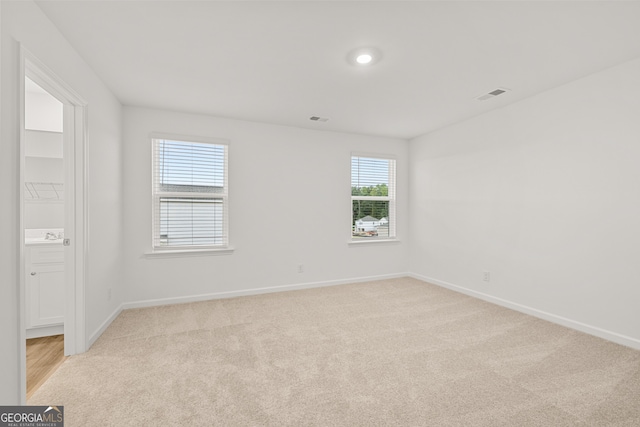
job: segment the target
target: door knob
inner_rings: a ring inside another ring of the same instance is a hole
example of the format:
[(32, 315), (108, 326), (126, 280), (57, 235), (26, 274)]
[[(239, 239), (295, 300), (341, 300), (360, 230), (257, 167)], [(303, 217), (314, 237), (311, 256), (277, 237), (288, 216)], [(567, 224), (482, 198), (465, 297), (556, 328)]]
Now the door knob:
[(35, 276), (36, 274), (36, 272), (31, 272), (31, 274), (30, 272), (31, 276)]

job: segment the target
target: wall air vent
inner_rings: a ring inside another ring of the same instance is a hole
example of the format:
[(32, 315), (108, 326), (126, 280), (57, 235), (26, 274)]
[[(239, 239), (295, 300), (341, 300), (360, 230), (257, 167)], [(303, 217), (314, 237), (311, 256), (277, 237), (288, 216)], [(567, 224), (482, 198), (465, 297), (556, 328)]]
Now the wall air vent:
[(498, 88), (494, 90), (478, 97), (475, 99), (482, 101), (488, 100), (505, 93), (509, 90), (508, 89), (502, 88)]
[(326, 122), (330, 119), (317, 116), (312, 116), (311, 115), (310, 120), (315, 121), (322, 122)]

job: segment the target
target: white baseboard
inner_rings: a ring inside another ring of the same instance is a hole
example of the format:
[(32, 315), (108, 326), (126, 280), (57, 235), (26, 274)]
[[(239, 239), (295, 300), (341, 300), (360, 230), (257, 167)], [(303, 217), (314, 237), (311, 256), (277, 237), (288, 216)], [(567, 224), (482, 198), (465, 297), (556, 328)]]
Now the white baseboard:
[(87, 350), (91, 347), (104, 332), (109, 326), (118, 316), (122, 312), (123, 308), (123, 304), (116, 308), (112, 314), (106, 319), (94, 333), (90, 336), (88, 341)]
[(87, 349), (91, 347), (121, 312), (126, 309), (139, 308), (158, 306), (202, 301), (260, 294), (330, 286), (353, 283), (396, 278), (409, 276), (407, 272), (395, 274), (373, 276), (338, 280), (289, 285), (275, 286), (271, 287), (247, 289), (248, 290), (221, 292), (197, 295), (157, 299), (128, 302), (121, 304), (101, 325), (89, 338)]
[(54, 325), (52, 326), (31, 328), (26, 330), (26, 339), (38, 338), (43, 337), (64, 334), (64, 327), (63, 323), (58, 325)]
[(88, 344), (89, 349), (121, 312), (126, 309), (158, 306), (193, 302), (236, 297), (314, 288), (403, 277), (407, 276), (461, 293), (545, 320), (626, 346), (640, 350), (640, 340), (570, 319), (527, 306), (460, 286), (444, 281), (414, 273), (400, 273), (394, 274), (373, 276), (327, 281), (249, 289), (237, 291), (229, 291), (187, 296), (135, 301), (121, 304), (101, 325), (90, 337)]
[(255, 288), (237, 291), (230, 291), (188, 296), (136, 301), (124, 303), (121, 308), (124, 309), (139, 308), (166, 305), (185, 303), (244, 296), (287, 291), (331, 286), (354, 283), (405, 277), (409, 275), (408, 273), (393, 274), (373, 276), (308, 283), (287, 285), (259, 288)]
[(545, 320), (610, 341), (629, 347), (640, 350), (640, 340), (573, 320), (517, 303), (496, 297), (436, 279), (424, 276), (414, 273), (409, 273), (408, 275), (419, 280), (433, 284), (489, 302)]

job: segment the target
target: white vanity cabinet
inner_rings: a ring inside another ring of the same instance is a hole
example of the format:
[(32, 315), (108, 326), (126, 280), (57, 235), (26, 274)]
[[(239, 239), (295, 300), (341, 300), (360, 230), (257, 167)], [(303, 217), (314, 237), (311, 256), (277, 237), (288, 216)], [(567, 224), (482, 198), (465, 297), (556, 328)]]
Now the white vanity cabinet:
[(60, 244), (45, 244), (43, 245), (26, 245), (26, 285), (25, 294), (27, 331), (32, 330), (30, 335), (40, 335), (31, 329), (64, 325), (65, 297), (64, 247)]

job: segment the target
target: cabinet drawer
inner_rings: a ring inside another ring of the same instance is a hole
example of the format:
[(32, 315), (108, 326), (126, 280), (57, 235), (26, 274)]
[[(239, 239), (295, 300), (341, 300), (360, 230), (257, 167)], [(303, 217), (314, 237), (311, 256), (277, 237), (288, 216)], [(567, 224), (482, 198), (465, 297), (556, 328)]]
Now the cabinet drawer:
[(64, 246), (48, 246), (46, 247), (34, 247), (30, 248), (30, 261), (32, 264), (43, 263), (59, 263), (64, 262)]

